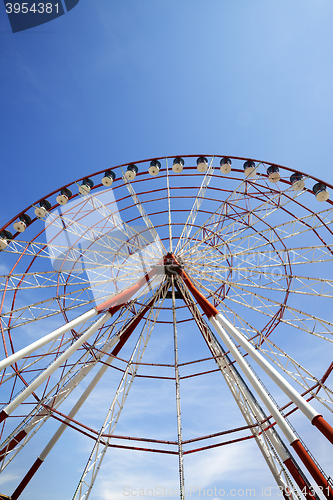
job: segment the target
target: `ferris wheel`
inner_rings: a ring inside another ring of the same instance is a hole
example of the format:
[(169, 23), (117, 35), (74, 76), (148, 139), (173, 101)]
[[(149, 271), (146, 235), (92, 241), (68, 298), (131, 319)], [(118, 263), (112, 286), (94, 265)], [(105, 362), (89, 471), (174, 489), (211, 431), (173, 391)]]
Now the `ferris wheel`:
[[(247, 158), (200, 155), (185, 155), (144, 160), (93, 173), (48, 194), (17, 215), (0, 229), (1, 318), (0, 498), (24, 499), (46, 468), (54, 479), (52, 488), (61, 487), (58, 445), (76, 455), (70, 440), (78, 436), (80, 446), (72, 466), (73, 500), (93, 499), (106, 458), (119, 451), (139, 458), (146, 455), (171, 458), (179, 499), (187, 498), (186, 459), (213, 450), (229, 450), (237, 444), (240, 454), (247, 443), (252, 443), (253, 459), (265, 464), (277, 488), (285, 498), (333, 498), (333, 474), (318, 463), (326, 457), (314, 457), (306, 440), (309, 433), (323, 446), (333, 442), (332, 342), (333, 338), (333, 204), (329, 197), (330, 185), (310, 175), (278, 165)], [(211, 392), (219, 410), (205, 409), (205, 400), (195, 392), (198, 385)], [(136, 398), (129, 414), (125, 411), (137, 384), (143, 404)], [(17, 485), (10, 490), (1, 479), (8, 472)], [(205, 418), (193, 420), (197, 404)], [(115, 472), (109, 484), (111, 498)]]

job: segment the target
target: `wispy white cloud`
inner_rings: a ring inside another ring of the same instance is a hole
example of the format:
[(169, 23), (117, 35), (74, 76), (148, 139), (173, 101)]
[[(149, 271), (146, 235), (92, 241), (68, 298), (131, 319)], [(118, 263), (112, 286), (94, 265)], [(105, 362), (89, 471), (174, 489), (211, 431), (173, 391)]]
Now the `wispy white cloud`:
[(0, 485), (6, 484), (6, 483), (17, 480), (20, 476), (18, 474), (2, 472), (0, 476)]

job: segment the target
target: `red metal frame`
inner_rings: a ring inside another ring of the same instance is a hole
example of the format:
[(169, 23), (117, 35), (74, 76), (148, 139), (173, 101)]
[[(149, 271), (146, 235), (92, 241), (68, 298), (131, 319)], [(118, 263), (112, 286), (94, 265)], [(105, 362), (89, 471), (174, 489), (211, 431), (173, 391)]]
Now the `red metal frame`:
[[(99, 313), (105, 310), (110, 310), (113, 314), (137, 292), (150, 279), (147, 273), (139, 282), (111, 299), (106, 301), (97, 308)], [(307, 463), (308, 468), (318, 484), (325, 488), (327, 488), (328, 494), (327, 498), (332, 498), (333, 494), (332, 488), (328, 484), (325, 478), (309, 456), (307, 452), (298, 440), (291, 444), (304, 463)], [(178, 273), (182, 278), (187, 287), (195, 298), (207, 317), (215, 316), (218, 312), (215, 306), (211, 304), (207, 298), (196, 288), (185, 271), (179, 268)], [(324, 420), (322, 416), (318, 416), (313, 419), (312, 424), (318, 428), (327, 438), (331, 442), (333, 443), (333, 428)], [(285, 464), (300, 488), (306, 486), (292, 461), (286, 461)], [(221, 443), (219, 443), (201, 448), (185, 451), (184, 454), (193, 453), (197, 451), (252, 438), (252, 435)], [(125, 331), (116, 347), (112, 353), (116, 356), (132, 332), (144, 315), (146, 311), (130, 332), (130, 326), (126, 338)], [(110, 444), (110, 446), (157, 452), (178, 454), (176, 452), (169, 452), (165, 450), (148, 449)], [(19, 437), (20, 433), (9, 443), (11, 444), (6, 447), (6, 451), (13, 449), (18, 442), (25, 437)], [(0, 230), (5, 229), (21, 215), (31, 209), (32, 205), (21, 212), (4, 226)], [(165, 263), (172, 261), (175, 266), (179, 265), (176, 258), (172, 254), (168, 254), (165, 258)], [(32, 474), (29, 480), (39, 468), (38, 459), (37, 460), (30, 470), (26, 477)], [(135, 438), (120, 436), (112, 436), (116, 439), (131, 439), (147, 441), (145, 438)], [(274, 319), (273, 317), (267, 325), (266, 324), (268, 333), (274, 328)], [(290, 172), (294, 172), (294, 170), (290, 168), (271, 163), (267, 164), (269, 166), (277, 166), (282, 169), (286, 170)], [(53, 416), (61, 422), (67, 423), (65, 414), (63, 417), (64, 421), (55, 414), (61, 415), (55, 409)], [(36, 204), (43, 199), (47, 199), (60, 191), (61, 188), (36, 201)], [(18, 486), (11, 499), (16, 500), (21, 492)], [(74, 182), (79, 182), (86, 177), (91, 177), (102, 173), (106, 170), (104, 169), (94, 174), (83, 177)], [(248, 429), (249, 425), (245, 427), (221, 433), (217, 433), (220, 435), (238, 430)], [(283, 307), (276, 313), (276, 319), (278, 320), (283, 313)], [(242, 160), (246, 161), (249, 158), (235, 157), (228, 156), (232, 159)], [(68, 422), (68, 426), (72, 427), (80, 432), (84, 432), (72, 424)], [(183, 155), (184, 158), (193, 158), (201, 155)], [(134, 162), (130, 162), (139, 164), (151, 161), (151, 159)], [(327, 372), (327, 377), (333, 368), (333, 362)], [(309, 494), (305, 494), (306, 498), (313, 499), (313, 496)], [(93, 189), (102, 187), (102, 184), (97, 184)], [(183, 441), (183, 444), (195, 441), (193, 439), (188, 441)], [(164, 444), (178, 444), (175, 442), (164, 442)], [(126, 166), (129, 164), (127, 163), (113, 168), (119, 168), (122, 166)], [(323, 182), (314, 177), (311, 177), (314, 181)], [(281, 178), (281, 182), (288, 184), (289, 182)], [(62, 187), (69, 187), (75, 183), (70, 183)], [(325, 243), (318, 233), (316, 233), (319, 239), (324, 243)], [(0, 460), (4, 453), (3, 449), (0, 453)], [(152, 442), (163, 442), (159, 440), (149, 440)], [(333, 189), (333, 186), (326, 183), (324, 184)], [(202, 372), (191, 376), (199, 375), (208, 372)], [(233, 169), (233, 170), (241, 173), (242, 171), (238, 169)], [(27, 273), (33, 262), (32, 261), (26, 272)], [(145, 174), (139, 172), (138, 177)], [(59, 205), (55, 204), (52, 208), (53, 209)], [(167, 156), (168, 160), (174, 156)], [(328, 203), (333, 204), (333, 201), (329, 200)], [(4, 345), (6, 350), (6, 343), (4, 338)], [(115, 349), (120, 347), (117, 353), (116, 353)], [(226, 155), (221, 156), (217, 156), (217, 158), (221, 158)], [(191, 168), (193, 167), (185, 167), (185, 170)], [(153, 190), (148, 192), (151, 193), (156, 192)], [(11, 343), (10, 332), (9, 333), (10, 344)], [(123, 339), (123, 344), (119, 347), (119, 346)], [(74, 194), (73, 199), (78, 195)], [(291, 402), (284, 407), (291, 405)], [(296, 411), (297, 407), (291, 411)], [(197, 439), (206, 439), (204, 437)], [(309, 392), (312, 388), (304, 393)], [(164, 172), (162, 168), (160, 172)], [(213, 156), (211, 155), (203, 155), (206, 156)], [(317, 389), (320, 390), (320, 385)], [(285, 300), (287, 302), (287, 295)], [(13, 300), (15, 303), (15, 296)], [(315, 213), (310, 210), (309, 212)], [(64, 315), (67, 314), (63, 311)], [(14, 268), (11, 271), (12, 274)], [(175, 377), (169, 377), (173, 379)], [(115, 182), (120, 179), (118, 178)]]

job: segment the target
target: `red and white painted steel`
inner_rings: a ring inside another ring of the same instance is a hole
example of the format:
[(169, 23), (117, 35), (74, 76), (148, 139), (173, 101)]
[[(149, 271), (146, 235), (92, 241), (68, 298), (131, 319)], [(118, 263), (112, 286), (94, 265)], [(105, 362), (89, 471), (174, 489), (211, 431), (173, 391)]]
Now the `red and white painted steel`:
[[(52, 460), (53, 448), (68, 428), (93, 441), (93, 447), (73, 498), (81, 500), (89, 497), (107, 451), (113, 448), (177, 455), (181, 499), (185, 498), (186, 484), (184, 471), (188, 454), (250, 440), (256, 443), (277, 485), (284, 490), (284, 498), (330, 499), (333, 495), (332, 482), (298, 435), (273, 397), (277, 394), (290, 409), (288, 416), (300, 411), (320, 433), (317, 438), (333, 445), (333, 430), (328, 415), (333, 414), (333, 392), (329, 385), (333, 365), (331, 360), (314, 374), (302, 363), (302, 338), (310, 350), (321, 342), (330, 347), (333, 341), (333, 323), (328, 313), (333, 294), (332, 200), (319, 201), (312, 184), (323, 181), (302, 173), (306, 188), (299, 190), (292, 186), (293, 169), (255, 160), (254, 176), (245, 177), (243, 163), (249, 159), (232, 157), (231, 172), (219, 170), (221, 155), (184, 155), (185, 165), (181, 174), (175, 174), (168, 166), (173, 157), (137, 161), (138, 171), (131, 181), (125, 174), (127, 164), (114, 167), (115, 178), (109, 188), (101, 183), (102, 170), (89, 176), (95, 184), (89, 193), (77, 188), (87, 176), (65, 186), (74, 193), (67, 205), (60, 207), (55, 199), (61, 188), (29, 206), (0, 229), (2, 239), (21, 215), (30, 214), (32, 221), (23, 233), (16, 233), (1, 246), (0, 264), (8, 269), (0, 278), (1, 299), (0, 318), (2, 357), (0, 361), (1, 407), (0, 473), (7, 467), (14, 467), (22, 449), (29, 450), (31, 438), (37, 440), (50, 421), (59, 420), (60, 426), (42, 446), (37, 459), (33, 458), (25, 474), (12, 490), (11, 499), (17, 500), (26, 488), (32, 488), (43, 461)], [(201, 333), (208, 348), (208, 360), (214, 360), (245, 422), (245, 426), (184, 440), (182, 434), (182, 379), (204, 375), (217, 370), (203, 370), (182, 377), (183, 366), (200, 366), (207, 358), (191, 359), (191, 345), (188, 349), (189, 361), (179, 363), (179, 336), (185, 327)], [(176, 426), (170, 439), (116, 435), (115, 427), (135, 378), (174, 381), (176, 388)], [(99, 428), (77, 416), (89, 401), (100, 381), (119, 371), (123, 373), (119, 386)], [(166, 335), (173, 330), (174, 363), (143, 363), (143, 356), (150, 338), (155, 332)], [(34, 217), (34, 207), (45, 199), (52, 205), (43, 220)], [(140, 373), (144, 366), (174, 370), (171, 376)], [(207, 156), (207, 170), (204, 174), (196, 168), (196, 156)], [(162, 164), (156, 177), (148, 174), (149, 163), (156, 159)], [(150, 442), (151, 448), (122, 444), (118, 440)], [(279, 168), (279, 181), (271, 182), (268, 167)], [(69, 395), (73, 400), (71, 411), (59, 411)], [(142, 320), (144, 327), (136, 343), (131, 338)], [(88, 376), (88, 385), (75, 400), (76, 390)], [(217, 341), (205, 320), (205, 315), (222, 341)], [(210, 441), (229, 434), (237, 435), (228, 441)], [(198, 440), (209, 440), (203, 447), (190, 448)], [(287, 445), (297, 453), (301, 466), (293, 457)], [(125, 344), (134, 348), (131, 355), (126, 354)], [(311, 488), (314, 481), (318, 486), (316, 492)], [(289, 444), (284, 445), (280, 430)], [(303, 395), (295, 388), (301, 384)]]

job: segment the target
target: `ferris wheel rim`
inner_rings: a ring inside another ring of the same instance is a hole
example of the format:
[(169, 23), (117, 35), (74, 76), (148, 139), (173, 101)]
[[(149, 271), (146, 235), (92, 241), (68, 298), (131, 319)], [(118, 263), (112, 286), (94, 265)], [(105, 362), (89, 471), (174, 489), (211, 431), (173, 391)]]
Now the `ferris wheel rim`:
[[(270, 163), (262, 162), (258, 162), (263, 164), (266, 166), (275, 166), (280, 167), (280, 168), (290, 172), (294, 172), (294, 170), (287, 167), (285, 167), (278, 165)], [(18, 217), (26, 212), (33, 207), (35, 207), (33, 203), (29, 208), (21, 212), (17, 216), (4, 226), (3, 226), (2, 230), (7, 228), (10, 223), (14, 221)], [(135, 186), (143, 180), (145, 180), (140, 178), (140, 176), (146, 175), (146, 172), (139, 172), (138, 175), (138, 179), (133, 181), (132, 184)], [(85, 176), (70, 184), (68, 184), (63, 188), (72, 186), (72, 185), (81, 181), (87, 178), (87, 176)], [(195, 231), (197, 226), (197, 230), (198, 229), (203, 226), (200, 226), (196, 225), (195, 220), (193, 224), (189, 223), (189, 226)], [(169, 192), (167, 198), (165, 195), (164, 199), (168, 199), (169, 202), (174, 199), (178, 199), (180, 197), (174, 196), (170, 196)], [(141, 302), (140, 298), (139, 296), (139, 300), (136, 300), (132, 303), (138, 306), (144, 306), (144, 302)], [(243, 161), (244, 160), (250, 161), (249, 160), (248, 158), (235, 157), (230, 156), (229, 158)], [(141, 160), (137, 162), (134, 162), (139, 164), (147, 162), (154, 160), (158, 159), (157, 158), (153, 158), (155, 159)], [(214, 298), (215, 297), (214, 292), (213, 293), (212, 291), (210, 296), (209, 291), (206, 290), (206, 296)], [(200, 155), (183, 155), (184, 158), (194, 158)], [(52, 195), (56, 194), (59, 190), (59, 189), (49, 195), (44, 198), (43, 198), (37, 202), (44, 200)], [(102, 187), (102, 184), (98, 184), (92, 188), (92, 190), (97, 189)], [(164, 157), (158, 158), (160, 160), (175, 158), (172, 156), (167, 156), (169, 157)], [(119, 168), (128, 166), (129, 164), (125, 163), (127, 164), (119, 165), (113, 168)], [(167, 166), (166, 169), (161, 169), (160, 172), (161, 174), (165, 175), (165, 171), (166, 173), (168, 168)], [(96, 174), (91, 174), (90, 177), (92, 177), (96, 175), (98, 175), (104, 171), (102, 169), (101, 171), (94, 173)], [(307, 177), (319, 182), (323, 182), (311, 176), (307, 176)], [(175, 302), (172, 307), (164, 308), (167, 310), (175, 309)], [(167, 242), (167, 237), (163, 237), (161, 240), (162, 243)], [(66, 308), (63, 308), (58, 311), (66, 314)], [(224, 155), (216, 156), (215, 154), (214, 158), (223, 158), (226, 156)], [(291, 184), (290, 182), (285, 180), (281, 180), (282, 183)], [(192, 169), (196, 167), (185, 167), (184, 169), (186, 174), (186, 169)], [(51, 207), (51, 210), (53, 210), (60, 205), (55, 205)], [(141, 213), (141, 217), (137, 215), (136, 219), (138, 220), (143, 217)], [(235, 169), (238, 173), (242, 173), (241, 169)], [(177, 309), (186, 308), (186, 304), (185, 306), (177, 307)], [(328, 187), (333, 188), (329, 184), (325, 183), (326, 187)], [(329, 205), (332, 205), (333, 203), (331, 200), (328, 200)], [(200, 286), (200, 290), (205, 290), (204, 286)], [(271, 191), (274, 192), (275, 186), (271, 187)], [(65, 299), (67, 295), (65, 291), (63, 295)], [(286, 269), (285, 272), (285, 276), (288, 276), (288, 273)], [(128, 195), (124, 198), (130, 199), (130, 195)], [(230, 279), (230, 286), (229, 289), (233, 283), (232, 284), (232, 279)], [(79, 195), (77, 194), (76, 194), (72, 197), (74, 198)], [(14, 236), (14, 240), (17, 237), (18, 233)], [(290, 293), (289, 292), (289, 288), (287, 291), (286, 289), (286, 294)], [(305, 176), (307, 174), (304, 174), (300, 172), (298, 172)], [(230, 251), (230, 254), (232, 258), (232, 251)], [(181, 223), (174, 222), (174, 224), (179, 224)], [(209, 157), (212, 155), (204, 155)], [(153, 181), (153, 177), (149, 180)], [(169, 206), (169, 214), (170, 212), (170, 204)], [(156, 319), (156, 323), (160, 320)], [(35, 219), (31, 222), (33, 222), (38, 219)], [(156, 225), (154, 224), (154, 228), (156, 228)], [(90, 348), (88, 344), (88, 351), (89, 349)], [(256, 160), (252, 160), (256, 162), (258, 161)], [(195, 187), (191, 188), (195, 190)], [(308, 189), (307, 189), (307, 191), (312, 191)], [(136, 204), (131, 205), (134, 207), (135, 205)], [(126, 211), (126, 208), (122, 209)], [(150, 212), (148, 216), (151, 216)], [(133, 222), (131, 219), (129, 222)], [(286, 264), (284, 264), (284, 267), (286, 267)], [(21, 276), (25, 276), (25, 272), (24, 274)], [(177, 177), (175, 176), (172, 174), (173, 177)], [(152, 192), (150, 191), (144, 191), (147, 192)], [(164, 211), (165, 213), (168, 211)], [(170, 223), (169, 221), (169, 225), (170, 227)], [(273, 247), (274, 249), (274, 245), (273, 243)], [(113, 258), (115, 259), (115, 255)], [(69, 277), (68, 275), (68, 279), (69, 281)], [(195, 282), (195, 278), (193, 278), (194, 280)], [(173, 299), (174, 301), (174, 297), (173, 295)], [(68, 318), (66, 321), (68, 322)], [(185, 320), (183, 321), (187, 321), (189, 320)], [(65, 419), (66, 415), (64, 415)], [(199, 177), (199, 174), (195, 174), (198, 175)], [(212, 176), (215, 177), (215, 175)], [(144, 204), (146, 203), (145, 201)], [(278, 253), (277, 254), (279, 257)], [(126, 287), (125, 290), (126, 292)]]
[[(252, 161), (258, 164), (277, 167), (292, 173), (298, 173), (306, 178), (310, 178), (314, 181), (324, 184), (331, 189), (333, 189), (333, 185), (314, 176), (306, 173), (298, 169), (296, 169), (279, 164), (253, 158), (236, 156), (223, 154), (224, 155), (212, 155), (186, 154), (184, 155), (172, 155), (160, 156), (144, 159), (132, 161), (113, 166), (112, 169), (120, 169), (129, 165), (147, 163), (156, 160), (173, 159), (178, 157), (183, 158), (195, 158), (199, 156), (214, 158), (230, 158), (231, 160)], [(15, 220), (35, 206), (46, 199), (57, 194), (62, 189), (68, 188), (79, 183), (85, 179), (102, 174), (106, 170), (111, 168), (109, 166), (90, 174), (85, 175), (56, 189), (45, 196), (37, 200), (29, 206), (19, 212), (19, 213), (0, 228), (0, 232), (6, 230)], [(94, 185), (91, 189), (94, 190), (103, 187), (102, 183)], [(61, 206), (57, 203), (51, 206), (51, 211), (52, 210), (59, 206)], [(142, 176), (144, 172), (137, 172), (138, 177)], [(329, 204), (333, 204), (333, 200), (327, 200)], [(77, 192), (73, 197), (78, 196)], [(162, 174), (163, 169), (159, 170)], [(120, 180), (117, 177), (115, 181)]]

